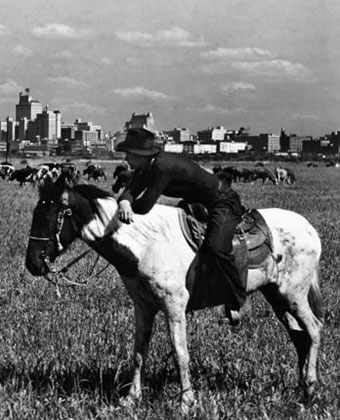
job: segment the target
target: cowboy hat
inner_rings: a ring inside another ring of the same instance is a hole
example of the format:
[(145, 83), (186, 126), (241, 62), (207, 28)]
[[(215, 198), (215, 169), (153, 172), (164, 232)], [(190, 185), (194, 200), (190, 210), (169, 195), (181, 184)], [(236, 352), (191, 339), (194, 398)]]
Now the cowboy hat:
[(156, 154), (161, 151), (160, 147), (155, 145), (155, 135), (150, 131), (143, 128), (138, 129), (129, 129), (126, 136), (125, 140), (117, 145), (116, 151), (128, 152), (133, 154), (145, 156), (151, 156)]

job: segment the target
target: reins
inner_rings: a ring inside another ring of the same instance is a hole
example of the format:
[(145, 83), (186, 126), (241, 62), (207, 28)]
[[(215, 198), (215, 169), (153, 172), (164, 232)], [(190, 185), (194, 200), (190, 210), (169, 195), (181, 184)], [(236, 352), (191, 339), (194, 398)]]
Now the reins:
[(59, 299), (61, 296), (59, 287), (68, 287), (87, 286), (91, 278), (98, 277), (101, 273), (107, 269), (110, 264), (111, 263), (107, 263), (104, 268), (95, 273), (94, 272), (96, 266), (99, 260), (100, 256), (98, 253), (95, 261), (85, 279), (85, 280), (78, 282), (71, 280), (66, 274), (70, 267), (77, 263), (89, 253), (94, 249), (88, 249), (80, 254), (74, 258), (61, 268), (57, 270), (52, 266), (49, 260), (49, 256), (43, 256), (45, 264), (46, 264), (50, 272), (51, 276), (47, 273), (44, 277), (47, 281), (54, 285), (56, 289), (56, 293)]

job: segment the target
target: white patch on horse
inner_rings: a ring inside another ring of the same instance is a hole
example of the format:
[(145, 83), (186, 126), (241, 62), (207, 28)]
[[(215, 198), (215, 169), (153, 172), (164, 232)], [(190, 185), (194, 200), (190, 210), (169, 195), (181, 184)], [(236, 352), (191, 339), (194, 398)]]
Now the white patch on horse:
[(98, 214), (96, 213), (93, 218), (88, 224), (83, 226), (81, 235), (85, 242), (91, 242), (102, 238), (110, 232), (114, 233), (118, 228), (120, 224), (116, 214), (117, 212), (117, 205), (116, 201), (112, 198), (101, 198), (95, 200), (98, 210)]
[[(155, 205), (148, 214), (142, 216), (135, 213), (134, 218), (135, 222), (128, 224), (122, 224), (114, 236), (119, 243), (128, 247), (141, 263), (140, 270), (145, 273), (153, 277), (155, 276), (155, 270), (162, 270), (164, 276), (164, 270), (169, 270), (169, 266), (172, 277), (174, 273), (173, 270), (179, 264), (183, 267), (181, 260), (187, 268), (188, 247), (182, 233), (177, 212), (173, 207), (161, 205)], [(159, 258), (164, 258), (164, 266), (160, 264)], [(178, 240), (172, 241), (175, 236)], [(193, 260), (195, 254), (191, 253)], [(155, 261), (153, 256), (157, 256)]]

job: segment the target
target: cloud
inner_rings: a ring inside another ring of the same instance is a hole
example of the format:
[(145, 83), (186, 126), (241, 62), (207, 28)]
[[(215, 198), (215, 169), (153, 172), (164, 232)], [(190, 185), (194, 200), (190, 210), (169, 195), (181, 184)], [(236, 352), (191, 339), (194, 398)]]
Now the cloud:
[(310, 69), (300, 63), (278, 58), (275, 54), (268, 50), (256, 47), (234, 48), (219, 48), (201, 53), (201, 56), (209, 61), (202, 66), (202, 71), (208, 74), (221, 74), (236, 70), (245, 74), (253, 76), (276, 78), (285, 77), (294, 81), (307, 82), (315, 81)]
[(106, 114), (107, 110), (105, 108), (98, 106), (86, 103), (82, 103), (74, 102), (76, 103), (66, 104), (62, 105), (63, 113), (66, 109), (67, 112), (72, 112), (76, 114), (85, 114), (92, 115), (92, 114), (97, 116)]
[(152, 99), (163, 99), (165, 100), (174, 99), (170, 97), (161, 92), (150, 90), (149, 90), (144, 87), (138, 86), (140, 87), (136, 87), (121, 89), (116, 89), (112, 91), (112, 93), (127, 98), (133, 98), (144, 97)]
[(229, 93), (230, 92), (239, 92), (244, 91), (242, 92), (249, 91), (255, 91), (256, 89), (255, 85), (251, 84), (252, 83), (240, 82), (232, 82), (227, 84), (222, 87), (222, 91)]
[(320, 120), (320, 117), (316, 116), (318, 115), (308, 114), (304, 114), (296, 113), (292, 115), (287, 119), (294, 121), (316, 121)]
[(127, 64), (132, 65), (138, 65), (140, 62), (137, 58), (133, 57), (126, 57), (126, 60)]
[(73, 57), (73, 55), (70, 51), (66, 50), (62, 50), (64, 51), (60, 51), (54, 54), (54, 57), (60, 59), (69, 59)]
[(203, 38), (195, 39), (193, 37), (189, 32), (184, 29), (178, 27), (174, 27), (167, 30), (161, 30), (154, 33), (120, 31), (116, 31), (116, 37), (120, 40), (124, 41), (128, 43), (134, 44), (145, 47), (150, 47), (158, 45), (162, 46), (187, 47), (193, 48), (194, 47), (200, 47), (205, 46), (205, 42)]
[(70, 87), (77, 87), (86, 86), (86, 84), (85, 82), (74, 79), (75, 78), (65, 77), (60, 76), (58, 77), (49, 77), (47, 80), (52, 83), (55, 84)]
[(0, 25), (0, 37), (4, 36), (8, 34), (8, 28), (5, 26), (1, 24)]
[(24, 89), (13, 80), (12, 79), (8, 79), (5, 83), (1, 84), (0, 85), (0, 94), (3, 95), (8, 95), (17, 94)]
[(239, 71), (241, 71), (245, 73), (249, 73), (253, 75), (269, 77), (278, 77), (287, 76), (295, 80), (304, 81), (310, 81), (314, 80), (311, 71), (301, 63), (294, 63), (287, 60), (264, 60), (266, 61), (243, 62), (241, 61), (232, 63), (232, 67)]
[(99, 61), (99, 63), (105, 65), (109, 65), (113, 64), (112, 58), (111, 60), (109, 57), (102, 57)]
[(26, 57), (31, 57), (33, 54), (32, 50), (20, 44), (16, 46), (13, 51), (14, 51), (15, 54), (18, 55)]
[(39, 38), (48, 40), (53, 39), (75, 39), (79, 38), (86, 33), (83, 31), (79, 31), (67, 25), (55, 23), (51, 23), (44, 26), (38, 26), (33, 28), (32, 31), (33, 35)]
[(241, 115), (246, 113), (246, 110), (243, 108), (239, 108), (231, 109), (220, 107), (210, 104), (209, 104), (202, 108), (201, 111), (211, 113), (216, 113), (230, 116), (233, 115)]
[(259, 48), (254, 47), (236, 48), (221, 48), (221, 47), (214, 50), (207, 51), (202, 53), (201, 56), (210, 60), (221, 60), (225, 61), (240, 60), (240, 61), (247, 60), (258, 60), (263, 58), (267, 59), (273, 57), (273, 55), (270, 51)]

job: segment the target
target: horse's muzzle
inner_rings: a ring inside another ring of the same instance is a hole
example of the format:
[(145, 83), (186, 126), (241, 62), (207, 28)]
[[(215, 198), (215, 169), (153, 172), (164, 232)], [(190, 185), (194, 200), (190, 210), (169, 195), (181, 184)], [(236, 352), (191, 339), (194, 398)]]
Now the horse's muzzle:
[(29, 247), (26, 254), (26, 258), (25, 265), (28, 270), (32, 275), (37, 276), (43, 276), (49, 273), (51, 271), (50, 270), (40, 250), (39, 251), (31, 249)]

